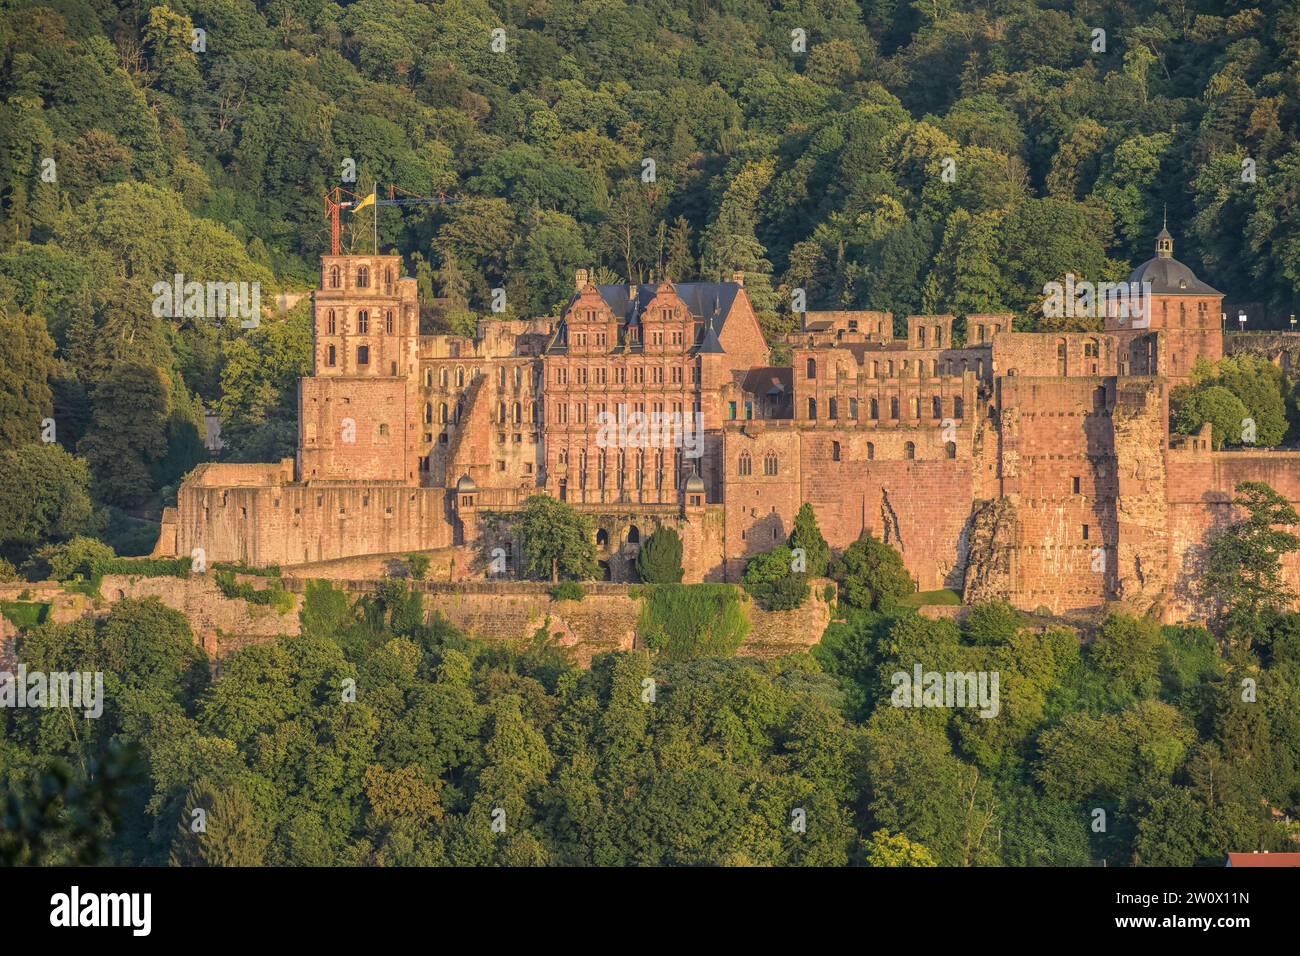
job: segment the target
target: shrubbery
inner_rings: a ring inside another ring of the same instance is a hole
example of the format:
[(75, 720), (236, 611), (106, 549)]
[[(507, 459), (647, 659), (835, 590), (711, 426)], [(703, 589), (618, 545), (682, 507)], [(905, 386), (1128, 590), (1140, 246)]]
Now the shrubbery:
[(915, 591), (916, 585), (897, 550), (866, 533), (850, 546), (831, 566), (830, 575), (839, 585), (841, 600), (854, 607), (867, 610), (879, 610), (895, 600)]
[(669, 660), (683, 661), (703, 657), (731, 656), (740, 646), (749, 630), (750, 624), (738, 591), (733, 585), (719, 584), (678, 585), (647, 586), (644, 591), (644, 604), (638, 623), (638, 632), (648, 645)]

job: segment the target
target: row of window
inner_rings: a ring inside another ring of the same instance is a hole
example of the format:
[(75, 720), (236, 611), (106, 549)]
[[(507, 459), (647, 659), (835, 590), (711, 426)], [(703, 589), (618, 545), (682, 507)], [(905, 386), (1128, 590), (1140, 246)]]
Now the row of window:
[[(655, 385), (669, 384), (680, 385), (686, 380), (693, 384), (698, 381), (698, 369), (693, 365), (685, 368), (681, 366), (638, 366), (630, 366), (630, 382), (634, 385), (650, 384)], [(615, 384), (624, 385), (629, 383), (629, 366), (615, 365), (612, 369), (612, 375), (607, 374), (607, 367), (601, 366), (592, 367), (578, 366), (573, 369), (573, 383), (578, 386)], [(569, 369), (564, 366), (556, 366), (552, 377), (555, 385), (569, 385)]]
[[(742, 451), (737, 460), (737, 474), (742, 477), (753, 475), (753, 461), (749, 451)], [(768, 451), (763, 457), (763, 475), (774, 476), (779, 474), (779, 459), (775, 452)], [(909, 441), (904, 444), (904, 460), (916, 460), (916, 447), (914, 442)], [(842, 449), (840, 441), (833, 441), (831, 450), (833, 461), (842, 461)], [(945, 443), (945, 455), (947, 459), (954, 460), (957, 454), (956, 442)], [(875, 444), (869, 441), (866, 445), (866, 460), (875, 460)]]
[[(327, 284), (330, 289), (339, 289), (343, 287), (343, 273), (340, 266), (334, 264), (329, 270)], [(357, 268), (356, 279), (356, 288), (367, 289), (371, 287), (371, 271), (369, 266), (362, 265)], [(386, 294), (392, 294), (394, 279), (394, 274), (391, 267), (385, 269), (383, 277), (384, 290)]]
[[(909, 377), (910, 372), (915, 374), (911, 377), (921, 377), (926, 372), (926, 361), (922, 359), (902, 359), (897, 366), (901, 377)], [(948, 359), (942, 360), (943, 376), (951, 376), (955, 374), (964, 374), (971, 369), (971, 361), (967, 359)], [(895, 361), (891, 359), (886, 361), (874, 360), (870, 363), (870, 378), (880, 378), (883, 369), (885, 378), (894, 378), (896, 369)], [(805, 372), (808, 379), (817, 379), (817, 358), (807, 358)], [(930, 377), (940, 377), (941, 364), (939, 359), (931, 359), (929, 366)], [(973, 367), (978, 377), (984, 377), (984, 358), (976, 358)]]
[[(361, 309), (356, 312), (356, 334), (370, 334), (370, 312), (366, 309)], [(330, 308), (326, 313), (325, 328), (328, 335), (338, 334), (339, 325), (336, 310)], [(393, 334), (395, 326), (394, 313), (390, 308), (384, 311), (383, 332), (387, 334)]]
[[(929, 404), (933, 419), (942, 419), (944, 415), (944, 401), (942, 396), (933, 396)], [(881, 401), (874, 397), (866, 401), (869, 420), (881, 419)], [(909, 400), (909, 409), (912, 418), (921, 419), (925, 401), (920, 397), (915, 397)], [(839, 400), (831, 397), (827, 404), (827, 420), (837, 420), (840, 416)], [(964, 418), (964, 402), (962, 397), (954, 396), (952, 400), (952, 418), (959, 419)], [(860, 404), (857, 398), (849, 398), (848, 419), (858, 420), (860, 416)], [(889, 400), (889, 418), (896, 420), (900, 418), (900, 399), (892, 396)], [(816, 398), (808, 398), (807, 403), (807, 417), (812, 420), (818, 419), (818, 403)], [(732, 410), (734, 416), (734, 402)]]

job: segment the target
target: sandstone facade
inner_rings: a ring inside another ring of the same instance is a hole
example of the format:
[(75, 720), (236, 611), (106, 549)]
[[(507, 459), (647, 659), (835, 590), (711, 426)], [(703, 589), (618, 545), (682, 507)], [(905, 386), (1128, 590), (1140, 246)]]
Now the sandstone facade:
[[(314, 372), (300, 383), (300, 445), (295, 459), (268, 465), (201, 464), (184, 482), (156, 553), (189, 554), (201, 548), (207, 560), (295, 566), (421, 550), (448, 556), (447, 580), (500, 575), (491, 558), (505, 555), (508, 578), (519, 548), (510, 518), (533, 493), (561, 498), (592, 517), (607, 579), (630, 581), (639, 544), (658, 527), (671, 526), (684, 538), (687, 580), (738, 580), (748, 559), (785, 539), (802, 504), (811, 501), (833, 550), (869, 532), (897, 547), (923, 590), (948, 587), (972, 601), (1001, 596), (1026, 609), (1086, 611), (1114, 602), (1180, 619), (1199, 614), (1195, 570), (1209, 533), (1228, 517), (1235, 483), (1257, 478), (1300, 500), (1300, 454), (1269, 451), (1213, 452), (1208, 435), (1170, 438), (1168, 397), (1200, 357), (1222, 357), (1221, 295), (1172, 258), (1172, 239), (1162, 232), (1155, 257), (1133, 273), (1150, 291), (1150, 304), (1138, 321), (1108, 313), (1102, 333), (1016, 333), (1008, 315), (966, 315), (961, 342), (952, 316), (910, 316), (905, 341), (886, 312), (808, 312), (802, 330), (787, 337), (794, 367), (774, 367), (740, 275), (730, 282), (597, 286), (580, 269), (569, 305), (559, 319), (484, 324), (475, 338), (419, 335), (415, 281), (401, 277), (397, 256), (325, 256), (315, 300)], [(637, 427), (663, 418), (700, 429), (694, 434)], [(1229, 348), (1249, 348), (1248, 336), (1232, 335)], [(1266, 351), (1290, 354), (1272, 335)]]

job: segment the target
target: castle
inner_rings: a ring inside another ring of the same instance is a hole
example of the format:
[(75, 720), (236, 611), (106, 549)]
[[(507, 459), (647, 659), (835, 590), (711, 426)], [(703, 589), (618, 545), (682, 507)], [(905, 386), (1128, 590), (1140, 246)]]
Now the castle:
[(313, 371), (300, 382), (297, 458), (267, 465), (202, 464), (188, 476), (165, 520), (157, 554), (204, 553), (207, 560), (293, 566), (355, 556), (446, 550), (462, 578), (511, 573), (519, 548), (509, 516), (535, 493), (558, 497), (592, 518), (602, 569), (610, 581), (632, 580), (639, 543), (657, 527), (672, 526), (683, 538), (686, 581), (738, 581), (749, 558), (786, 539), (801, 504), (810, 502), (832, 550), (870, 533), (897, 547), (922, 590), (953, 588), (968, 602), (1000, 597), (1028, 610), (1085, 611), (1116, 601), (1178, 621), (1204, 612), (1194, 584), (1207, 535), (1230, 514), (1233, 489), (1240, 480), (1264, 480), (1291, 499), (1300, 498), (1300, 454), (1267, 450), (1213, 451), (1208, 430), (1188, 438), (1170, 434), (1169, 394), (1199, 359), (1223, 357), (1222, 296), (1173, 257), (1173, 239), (1162, 230), (1153, 257), (1129, 277), (1148, 294), (1140, 317), (1108, 307), (1102, 333), (1016, 333), (1009, 315), (967, 315), (964, 344), (957, 344), (952, 315), (907, 317), (907, 340), (895, 339), (892, 315), (876, 311), (807, 312), (800, 331), (786, 336), (793, 366), (774, 367), (740, 273), (732, 281), (596, 285), (579, 269), (571, 299), (559, 320), (483, 322), (474, 338), (420, 334), (416, 281), (401, 277), (399, 256), (324, 255), (314, 303)]

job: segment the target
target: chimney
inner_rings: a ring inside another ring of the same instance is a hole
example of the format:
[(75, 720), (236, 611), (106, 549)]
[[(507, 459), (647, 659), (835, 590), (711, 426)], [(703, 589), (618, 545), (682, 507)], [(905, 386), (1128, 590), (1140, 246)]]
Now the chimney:
[(744, 287), (745, 272), (741, 271), (735, 271), (733, 274), (732, 281), (742, 287)]
[(587, 286), (589, 279), (589, 271), (585, 269), (577, 269), (575, 273), (575, 290), (580, 292)]

